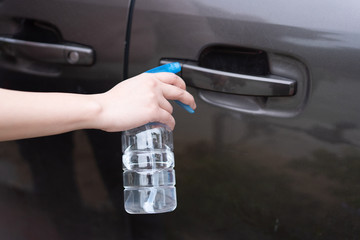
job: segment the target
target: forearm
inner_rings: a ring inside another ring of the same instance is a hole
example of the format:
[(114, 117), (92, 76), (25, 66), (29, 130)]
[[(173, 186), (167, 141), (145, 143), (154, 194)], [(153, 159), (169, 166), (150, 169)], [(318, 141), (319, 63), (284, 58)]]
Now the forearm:
[(92, 95), (87, 95), (60, 93), (40, 93), (23, 92), (0, 89), (0, 140), (10, 140), (15, 139), (36, 137), (62, 133), (78, 129), (89, 128), (94, 128), (94, 120), (101, 110), (100, 106), (93, 99)]

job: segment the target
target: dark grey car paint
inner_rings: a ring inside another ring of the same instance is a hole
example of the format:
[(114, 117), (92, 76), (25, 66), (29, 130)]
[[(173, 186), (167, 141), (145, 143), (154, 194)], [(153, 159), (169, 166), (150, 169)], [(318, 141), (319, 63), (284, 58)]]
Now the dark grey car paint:
[[(198, 61), (203, 49), (216, 45), (263, 50), (268, 56), (270, 73), (298, 81), (296, 96), (278, 97), (264, 97), (230, 94), (188, 87), (195, 97), (198, 107), (195, 114), (191, 115), (176, 106), (174, 113), (177, 123), (174, 135), (177, 178), (178, 206), (174, 213), (146, 216), (130, 216), (125, 214), (122, 207), (121, 152), (119, 134), (109, 134), (96, 131), (84, 131), (45, 138), (0, 143), (0, 207), (2, 211), (0, 232), (4, 239), (29, 239), (30, 234), (37, 239), (175, 239), (358, 239), (360, 235), (360, 199), (359, 194), (360, 168), (359, 93), (360, 36), (358, 27), (360, 4), (355, 1), (322, 3), (310, 1), (290, 2), (281, 0), (275, 2), (226, 0), (222, 1), (188, 0), (176, 1), (138, 0), (135, 4), (131, 34), (128, 72), (130, 77), (158, 65), (163, 58)], [(96, 54), (96, 63), (90, 67), (60, 66), (61, 75), (52, 79), (9, 71), (2, 66), (0, 83), (4, 87), (29, 90), (49, 91), (96, 92), (103, 91), (121, 79), (128, 1), (27, 1), (13, 0), (1, 2), (0, 32), (2, 36), (12, 36), (18, 29), (12, 18), (27, 18), (45, 21), (57, 27), (65, 41), (92, 47)]]
[(96, 52), (96, 64), (90, 68), (84, 67), (61, 66), (59, 70), (62, 79), (86, 79), (86, 81), (100, 81), (118, 81), (122, 79), (122, 67), (124, 48), (124, 41), (125, 37), (128, 1), (124, 0), (118, 1), (109, 0), (101, 1), (63, 0), (45, 1), (41, 0), (31, 1), (14, 0), (16, 1), (3, 1), (0, 8), (1, 20), (1, 25), (0, 34), (3, 36), (11, 36), (21, 30), (19, 25), (14, 21), (18, 19), (32, 19), (45, 22), (54, 26), (59, 30), (63, 41), (92, 47)]

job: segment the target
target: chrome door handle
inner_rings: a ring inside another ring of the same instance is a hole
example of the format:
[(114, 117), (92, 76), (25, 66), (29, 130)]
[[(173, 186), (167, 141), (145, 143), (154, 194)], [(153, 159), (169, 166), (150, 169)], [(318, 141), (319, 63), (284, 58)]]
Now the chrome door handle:
[[(187, 84), (188, 85), (196, 88), (226, 93), (242, 95), (257, 96), (293, 96), (296, 92), (296, 81), (291, 79), (271, 75), (267, 77), (252, 76), (216, 70), (197, 66), (196, 62), (180, 62), (182, 65), (182, 70), (181, 75)], [(161, 65), (172, 61), (162, 59)]]
[(30, 59), (41, 62), (61, 64), (80, 65), (92, 65), (94, 62), (94, 52), (91, 48), (87, 47), (79, 46), (75, 46), (67, 44), (56, 44), (44, 43), (21, 40), (10, 38), (4, 37), (0, 37), (0, 53), (3, 55), (18, 58), (25, 58)]

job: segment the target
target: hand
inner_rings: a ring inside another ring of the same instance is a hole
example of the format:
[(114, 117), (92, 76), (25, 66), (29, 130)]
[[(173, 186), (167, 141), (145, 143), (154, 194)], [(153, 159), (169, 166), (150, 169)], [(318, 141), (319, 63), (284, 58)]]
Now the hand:
[(174, 73), (144, 73), (120, 83), (106, 93), (98, 94), (93, 96), (102, 108), (95, 122), (96, 127), (110, 132), (115, 131), (122, 131), (143, 125), (150, 122), (161, 122), (173, 129), (175, 125), (175, 120), (172, 115), (173, 108), (168, 100), (178, 100), (186, 104), (195, 109), (196, 105), (193, 96), (186, 91), (186, 87), (184, 81)]

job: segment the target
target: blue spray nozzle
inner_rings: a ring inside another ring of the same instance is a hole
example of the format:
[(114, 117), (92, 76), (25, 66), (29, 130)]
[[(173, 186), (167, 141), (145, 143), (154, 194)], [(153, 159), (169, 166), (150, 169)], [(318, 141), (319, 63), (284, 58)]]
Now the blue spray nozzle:
[(177, 73), (181, 71), (181, 67), (180, 63), (176, 62), (172, 63), (171, 63), (156, 67), (156, 68), (151, 69), (145, 72), (148, 73), (153, 73), (166, 72)]
[[(177, 73), (181, 71), (181, 66), (179, 62), (172, 62), (174, 63), (169, 63), (149, 70), (144, 73), (155, 73), (166, 72)], [(194, 113), (195, 111), (188, 105), (181, 102), (177, 100), (174, 101), (181, 107), (190, 113)]]

